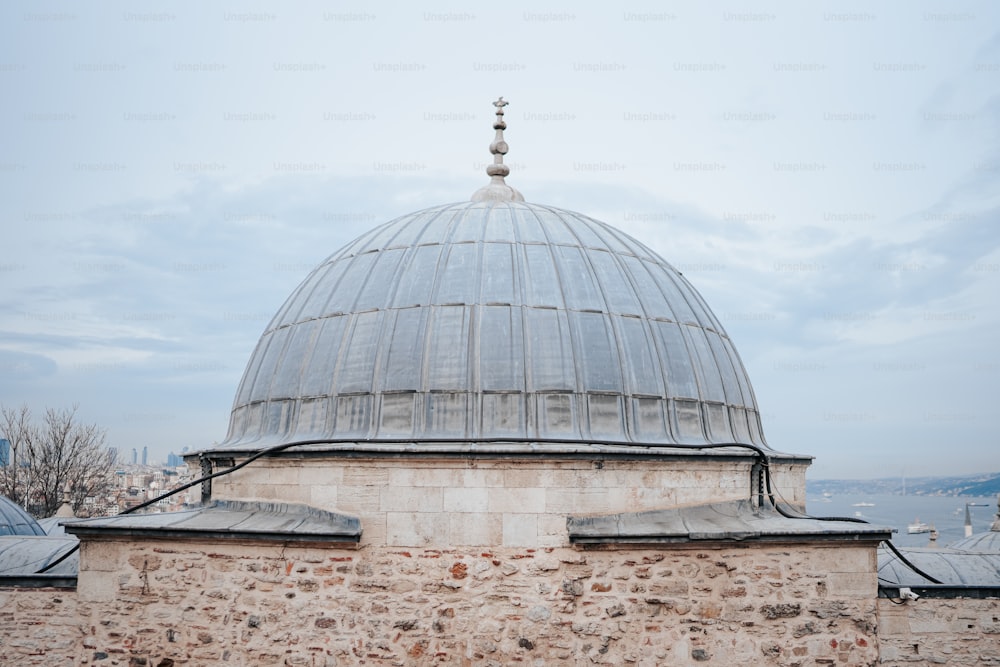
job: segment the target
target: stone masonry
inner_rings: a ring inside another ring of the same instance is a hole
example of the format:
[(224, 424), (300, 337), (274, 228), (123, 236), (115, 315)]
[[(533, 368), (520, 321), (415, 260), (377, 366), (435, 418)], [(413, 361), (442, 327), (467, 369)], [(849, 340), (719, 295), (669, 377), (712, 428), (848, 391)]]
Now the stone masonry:
[[(218, 478), (213, 484), (214, 498), (291, 502), (358, 516), (364, 529), (363, 545), (553, 547), (568, 546), (567, 514), (612, 514), (744, 499), (751, 495), (749, 459), (732, 461), (719, 457), (690, 457), (679, 463), (675, 460), (563, 460), (445, 459), (424, 455), (401, 459), (330, 458), (265, 458), (231, 475)], [(787, 505), (805, 507), (805, 465), (772, 464), (773, 482)]]
[(585, 665), (872, 665), (877, 659), (875, 552), (872, 546), (775, 545), (674, 547), (663, 549), (483, 548), (433, 549), (366, 546), (356, 550), (243, 543), (97, 540), (84, 542), (78, 590), (0, 590), (0, 663), (20, 665), (106, 665), (166, 667), (173, 665)]

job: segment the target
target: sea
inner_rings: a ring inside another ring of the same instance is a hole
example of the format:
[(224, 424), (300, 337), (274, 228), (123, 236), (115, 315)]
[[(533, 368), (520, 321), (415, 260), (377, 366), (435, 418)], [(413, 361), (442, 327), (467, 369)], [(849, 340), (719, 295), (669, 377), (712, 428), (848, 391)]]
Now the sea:
[(876, 494), (864, 495), (821, 495), (809, 494), (807, 498), (807, 513), (812, 516), (823, 517), (854, 517), (863, 519), (872, 524), (895, 528), (891, 541), (895, 546), (916, 547), (929, 547), (930, 533), (908, 534), (907, 526), (918, 521), (932, 526), (938, 533), (937, 546), (943, 547), (965, 537), (964, 519), (966, 503), (973, 503), (969, 508), (973, 533), (989, 531), (997, 512), (997, 497), (943, 496)]

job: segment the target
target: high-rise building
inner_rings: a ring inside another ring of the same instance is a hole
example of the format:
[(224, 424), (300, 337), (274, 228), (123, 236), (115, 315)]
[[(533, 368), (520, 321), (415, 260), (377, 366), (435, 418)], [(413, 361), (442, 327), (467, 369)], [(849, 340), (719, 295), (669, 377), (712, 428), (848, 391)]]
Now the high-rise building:
[(10, 457), (10, 444), (9, 440), (4, 438), (5, 439), (0, 439), (0, 467), (5, 467), (9, 465)]
[(137, 450), (133, 447), (132, 452), (131, 462), (133, 465), (137, 464)]
[(148, 447), (144, 446), (142, 450), (142, 465), (144, 466), (148, 465)]

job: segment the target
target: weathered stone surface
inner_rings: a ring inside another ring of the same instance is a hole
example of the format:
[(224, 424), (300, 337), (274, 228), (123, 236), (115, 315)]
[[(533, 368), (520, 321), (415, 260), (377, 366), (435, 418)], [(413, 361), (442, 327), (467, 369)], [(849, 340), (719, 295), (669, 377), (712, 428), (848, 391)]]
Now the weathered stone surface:
[[(0, 665), (127, 664), (134, 658), (148, 665), (173, 664), (335, 665), (512, 664), (624, 664), (646, 666), (665, 664), (872, 664), (878, 659), (874, 593), (858, 598), (816, 599), (816, 581), (824, 581), (836, 558), (835, 550), (798, 547), (624, 549), (605, 551), (528, 547), (450, 548), (366, 546), (357, 551), (314, 548), (232, 545), (125, 542), (107, 544), (101, 552), (119, 563), (108, 601), (85, 599), (70, 591), (0, 591)], [(996, 615), (985, 606), (964, 620), (955, 611), (946, 621), (974, 623), (979, 631)], [(156, 584), (144, 595), (138, 588), (143, 567)], [(772, 579), (775, 571), (785, 573), (781, 588), (756, 583)], [(113, 573), (89, 570), (85, 560), (81, 580)], [(989, 656), (989, 648), (979, 641), (976, 650)], [(905, 659), (904, 644), (892, 648)]]

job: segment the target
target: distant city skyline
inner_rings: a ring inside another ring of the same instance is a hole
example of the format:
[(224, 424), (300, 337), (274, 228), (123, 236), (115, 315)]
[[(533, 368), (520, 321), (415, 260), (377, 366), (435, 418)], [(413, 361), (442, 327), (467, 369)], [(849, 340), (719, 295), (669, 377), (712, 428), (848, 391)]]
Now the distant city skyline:
[(197, 450), (225, 438), (235, 391), (262, 329), (297, 285), (325, 257), (382, 222), (427, 206), (466, 199), (487, 181), (494, 99), (506, 97), (511, 183), (531, 202), (564, 207), (612, 224), (647, 244), (686, 275), (725, 326), (753, 381), (768, 443), (776, 450), (816, 456), (810, 477), (841, 478), (968, 473), (996, 467), (995, 391), (999, 378), (1000, 280), (1000, 6), (990, 2), (856, 5), (631, 3), (627, 8), (582, 5), (551, 13), (517, 1), (457, 13), (388, 2), (362, 12), (341, 12), (320, 1), (247, 12), (240, 2), (217, 3), (137, 10), (132, 3), (10, 2), (0, 7), (0, 77), (3, 87), (0, 217), (7, 223), (0, 269), (0, 404), (33, 408), (80, 406), (79, 417), (108, 429), (108, 443), (123, 452), (148, 446), (150, 460), (161, 461), (182, 445)]

